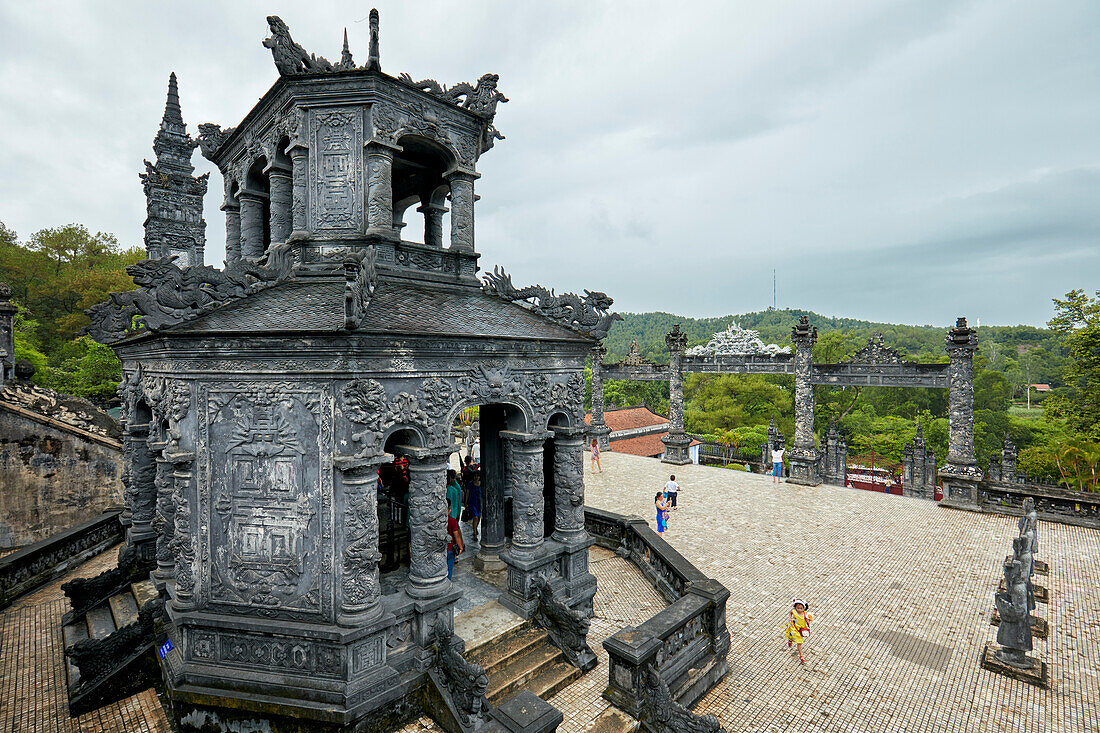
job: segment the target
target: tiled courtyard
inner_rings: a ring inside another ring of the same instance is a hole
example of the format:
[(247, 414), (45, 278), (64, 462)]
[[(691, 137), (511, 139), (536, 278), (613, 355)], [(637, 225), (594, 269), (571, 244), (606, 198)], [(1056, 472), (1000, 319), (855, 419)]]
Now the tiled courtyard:
[[(672, 469), (683, 489), (665, 538), (704, 571), (729, 587), (728, 621), (732, 637), (729, 676), (695, 708), (718, 715), (729, 731), (1100, 731), (1100, 627), (1095, 610), (1100, 602), (1100, 531), (1040, 522), (1040, 557), (1050, 563), (1050, 576), (1038, 578), (1051, 590), (1050, 603), (1038, 605), (1038, 614), (1050, 622), (1050, 639), (1036, 641), (1036, 653), (1050, 665), (1051, 688), (1048, 692), (980, 669), (977, 659), (984, 644), (996, 635), (989, 622), (993, 591), (1015, 530), (1014, 519), (949, 510), (927, 502), (834, 487), (773, 486), (770, 478), (712, 468), (689, 466)], [(67, 717), (59, 620), (66, 607), (58, 581), (24, 598), (0, 614), (0, 733), (72, 731), (168, 731), (156, 694), (150, 690), (76, 719)], [(565, 713), (564, 732), (583, 732), (608, 705), (599, 697), (608, 676), (602, 640), (624, 625), (639, 623), (658, 611), (664, 603), (630, 564), (609, 552), (593, 548), (592, 567), (600, 582), (590, 640), (602, 664), (550, 700)], [(652, 496), (668, 477), (671, 468), (651, 459), (605, 452), (602, 475), (585, 474), (589, 505), (652, 519)], [(791, 596), (807, 598), (816, 619), (804, 667), (781, 638)], [(113, 550), (79, 568), (77, 574), (92, 575), (114, 563)], [(406, 730), (439, 730), (426, 719)]]

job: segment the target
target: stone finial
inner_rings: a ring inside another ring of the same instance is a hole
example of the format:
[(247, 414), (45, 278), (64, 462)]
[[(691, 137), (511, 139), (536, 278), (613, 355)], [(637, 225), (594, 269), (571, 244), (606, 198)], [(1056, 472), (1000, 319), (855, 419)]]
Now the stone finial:
[(666, 336), (666, 344), (671, 352), (681, 352), (686, 348), (687, 340), (686, 334), (681, 331), (680, 324), (676, 323), (673, 328)]
[(355, 69), (355, 65), (353, 57), (350, 51), (346, 27), (343, 34), (343, 43), (340, 63), (336, 64), (334, 68), (342, 71)]
[(168, 125), (176, 125), (183, 129), (184, 123), (182, 117), (182, 112), (179, 100), (177, 78), (173, 71), (170, 74), (165, 111), (162, 122), (162, 129)]
[(817, 342), (817, 331), (816, 326), (810, 326), (807, 315), (802, 315), (798, 323), (792, 329), (791, 341), (797, 345), (807, 345), (811, 346)]
[(977, 348), (977, 330), (968, 327), (966, 317), (958, 317), (955, 328), (948, 332), (945, 341), (947, 349), (962, 349), (973, 350)]
[(379, 29), (379, 13), (377, 9), (372, 9), (369, 16), (370, 33), (369, 50), (368, 60), (365, 68), (368, 70), (380, 71)]

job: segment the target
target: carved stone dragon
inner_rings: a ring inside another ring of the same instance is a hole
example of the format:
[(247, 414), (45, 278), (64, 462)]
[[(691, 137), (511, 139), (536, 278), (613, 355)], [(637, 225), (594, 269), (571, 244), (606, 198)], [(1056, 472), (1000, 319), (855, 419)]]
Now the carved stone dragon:
[(584, 612), (569, 607), (559, 596), (549, 581), (542, 577), (537, 576), (530, 581), (538, 594), (538, 603), (533, 618), (534, 624), (546, 630), (551, 642), (562, 651), (569, 663), (587, 672), (598, 664), (597, 658), (587, 643), (587, 637), (590, 621)]
[(725, 729), (715, 715), (696, 715), (679, 703), (672, 699), (668, 686), (661, 678), (660, 674), (655, 667), (651, 666), (647, 669), (643, 687), (643, 705), (640, 717), (643, 730), (653, 733), (725, 733)]
[(227, 138), (235, 131), (234, 127), (227, 128), (223, 130), (218, 124), (210, 123), (202, 123), (198, 125), (199, 134), (197, 139), (197, 143), (204, 158), (213, 161), (216, 154)]
[(279, 16), (266, 16), (272, 36), (263, 40), (263, 46), (271, 50), (276, 67), (280, 74), (284, 76), (309, 73), (332, 72), (336, 70), (327, 59), (309, 53), (292, 39), (287, 25)]
[(418, 90), (435, 96), (449, 103), (475, 113), (486, 119), (485, 135), (482, 145), (482, 152), (492, 148), (495, 140), (506, 139), (493, 125), (498, 103), (508, 103), (509, 99), (497, 90), (499, 75), (492, 73), (484, 74), (474, 86), (464, 81), (449, 88), (432, 79), (415, 81), (406, 73), (401, 73), (399, 80)]
[(80, 672), (80, 686), (86, 687), (115, 668), (119, 663), (153, 642), (156, 623), (164, 616), (164, 603), (159, 597), (145, 603), (140, 610), (136, 620), (101, 639), (84, 639), (67, 648), (64, 653), (72, 659)]
[(606, 337), (613, 322), (622, 319), (620, 315), (609, 310), (615, 301), (604, 293), (585, 290), (584, 298), (572, 293), (564, 293), (560, 296), (538, 284), (517, 290), (512, 283), (511, 276), (498, 266), (483, 278), (483, 292), (510, 301), (530, 301), (534, 311), (567, 327), (597, 339)]
[(463, 718), (462, 723), (471, 728), (477, 720), (488, 714), (490, 707), (485, 695), (489, 681), (487, 675), (481, 666), (465, 660), (455, 647), (453, 634), (443, 623), (436, 623), (432, 631), (437, 651), (438, 663), (442, 677), (456, 709)]
[(291, 276), (294, 263), (294, 245), (284, 243), (272, 247), (262, 258), (236, 260), (221, 271), (205, 265), (185, 268), (174, 265), (175, 255), (141, 261), (126, 268), (139, 288), (133, 291), (110, 294), (108, 301), (94, 306), (86, 311), (92, 322), (82, 331), (101, 343), (109, 343), (142, 330), (156, 331), (194, 318), (216, 307), (281, 282)]

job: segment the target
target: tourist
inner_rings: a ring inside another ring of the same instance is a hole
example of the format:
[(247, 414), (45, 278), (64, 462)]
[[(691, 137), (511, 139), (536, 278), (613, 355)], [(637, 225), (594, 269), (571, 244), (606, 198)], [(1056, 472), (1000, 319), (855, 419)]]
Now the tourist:
[(446, 493), (449, 511), (449, 515), (458, 521), (463, 503), (463, 494), (462, 489), (459, 483), (457, 472), (453, 469), (447, 469), (447, 484)]
[(447, 522), (447, 530), (449, 542), (447, 548), (448, 579), (452, 579), (454, 566), (457, 556), (464, 552), (464, 546), (461, 531), (457, 519), (453, 516), (448, 515)]
[(781, 443), (777, 443), (772, 452), (773, 470), (773, 483), (779, 483), (780, 479), (783, 475), (783, 458), (785, 451)]
[(482, 514), (481, 503), (481, 476), (479, 472), (475, 472), (472, 481), (467, 488), (466, 507), (468, 515), (468, 520), (471, 524), (473, 540), (479, 543), (479, 525)]
[(591, 450), (591, 457), (592, 473), (602, 473), (602, 468), (600, 464), (600, 453), (597, 439), (593, 439), (590, 444)]
[(786, 631), (786, 637), (789, 649), (796, 644), (800, 660), (804, 663), (806, 662), (802, 652), (802, 646), (810, 632), (808, 624), (814, 618), (808, 611), (808, 605), (800, 599), (795, 598), (793, 602), (793, 607), (790, 612), (788, 625)]
[(663, 492), (657, 492), (654, 500), (656, 511), (657, 533), (662, 536), (667, 527), (668, 511), (668, 505)]
[(675, 479), (675, 475), (670, 475), (670, 479), (665, 485), (664, 491), (670, 508), (673, 510), (677, 510), (677, 497), (679, 486)]

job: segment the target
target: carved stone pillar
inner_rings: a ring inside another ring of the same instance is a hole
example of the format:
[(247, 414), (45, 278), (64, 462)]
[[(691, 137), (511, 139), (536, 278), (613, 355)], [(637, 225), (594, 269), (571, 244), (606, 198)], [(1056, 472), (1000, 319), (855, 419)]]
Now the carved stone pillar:
[(243, 191), (239, 194), (241, 218), (241, 257), (255, 258), (261, 256), (264, 251), (264, 207), (265, 195), (249, 191)]
[(424, 242), (427, 246), (439, 248), (443, 248), (443, 236), (442, 232), (443, 216), (449, 210), (444, 206), (429, 203), (425, 203), (416, 209), (424, 215)]
[(377, 471), (381, 458), (374, 461), (338, 458), (336, 466), (340, 470), (343, 499), (343, 543), (336, 560), (341, 564), (342, 587), (340, 609), (336, 620), (342, 626), (358, 626), (378, 618), (382, 613), (378, 567), (381, 557), (379, 550), (379, 529), (377, 509)]
[(291, 217), (292, 237), (298, 238), (308, 236), (308, 148), (298, 143), (294, 143), (287, 151), (291, 159), (292, 165), (292, 192)]
[(501, 597), (500, 602), (524, 617), (530, 617), (537, 604), (536, 592), (531, 583), (532, 578), (546, 573), (546, 568), (554, 563), (558, 554), (549, 551), (544, 540), (544, 473), (543, 460), (546, 435), (502, 431), (507, 481), (511, 490), (513, 505), (513, 533), (511, 546), (500, 556), (508, 566), (509, 593)]
[(592, 366), (591, 397), (592, 418), (589, 434), (598, 441), (599, 450), (610, 450), (609, 437), (611, 430), (605, 423), (604, 412), (605, 407), (603, 381), (603, 359), (606, 355), (606, 349), (600, 341), (593, 349), (591, 362)]
[(977, 486), (982, 476), (974, 456), (973, 397), (973, 355), (977, 348), (977, 332), (967, 326), (966, 319), (959, 317), (955, 328), (948, 332), (945, 345), (950, 359), (949, 372), (949, 435), (947, 460), (940, 472), (943, 482), (944, 500), (950, 504), (977, 506)]
[(499, 556), (505, 547), (505, 477), (503, 447), (499, 433), (505, 426), (505, 417), (503, 407), (499, 405), (481, 406), (479, 419), (480, 424), (481, 464), (483, 473), (482, 490), (482, 513), (480, 548), (474, 564), (481, 570), (502, 570), (506, 566)]
[(691, 463), (689, 447), (692, 439), (684, 433), (683, 412), (683, 387), (682, 358), (687, 342), (687, 336), (680, 331), (680, 324), (676, 324), (666, 338), (670, 358), (669, 373), (669, 388), (670, 392), (669, 403), (670, 421), (668, 434), (662, 440), (666, 448), (663, 462), (678, 465), (683, 465)]
[(393, 239), (398, 238), (393, 222), (393, 209), (392, 170), (394, 153), (401, 149), (394, 145), (372, 139), (365, 144), (367, 176), (367, 234)]
[(444, 595), (450, 589), (446, 558), (447, 532), (446, 471), (449, 466), (449, 451), (432, 452), (421, 449), (400, 447), (400, 452), (410, 457), (409, 518), (411, 538), (411, 554), (409, 578), (406, 591), (410, 596), (421, 599)]
[(594, 541), (585, 530), (584, 519), (584, 494), (583, 471), (585, 441), (584, 428), (554, 427), (553, 473), (555, 493), (555, 526), (552, 539), (561, 544), (564, 549), (563, 561), (559, 566), (564, 577), (567, 594), (573, 607), (582, 608), (591, 616), (592, 608), (591, 600), (596, 591), (596, 578), (589, 571), (589, 561), (588, 548)]
[(269, 213), (269, 225), (270, 243), (279, 244), (286, 242), (292, 232), (292, 171), (285, 168), (271, 167), (269, 171), (270, 200)]
[(446, 178), (450, 186), (451, 196), (451, 249), (456, 251), (473, 252), (475, 247), (474, 234), (474, 182), (479, 176), (471, 171), (455, 170), (447, 174)]
[(129, 538), (136, 551), (140, 565), (152, 567), (156, 562), (156, 544), (157, 532), (153, 526), (157, 501), (157, 492), (156, 481), (157, 469), (153, 454), (148, 444), (150, 425), (146, 423), (132, 426), (131, 431), (134, 439), (132, 447), (130, 472), (132, 507), (132, 522)]
[(239, 204), (227, 202), (220, 208), (225, 212), (226, 226), (226, 262), (230, 263), (239, 259), (241, 255), (241, 208)]
[(1006, 433), (1002, 450), (1001, 463), (1001, 477), (1003, 482), (1016, 482), (1017, 453), (1014, 445)]
[(820, 483), (815, 466), (817, 455), (814, 436), (814, 403), (812, 383), (812, 349), (817, 339), (816, 327), (810, 327), (807, 316), (803, 316), (798, 324), (792, 328), (792, 341), (795, 346), (795, 393), (794, 397), (795, 417), (795, 432), (793, 445), (788, 454), (790, 471), (788, 482), (806, 485), (816, 485)]
[(172, 497), (174, 530), (169, 546), (173, 558), (174, 574), (169, 588), (172, 599), (172, 607), (178, 611), (189, 610), (195, 608), (195, 550), (194, 529), (191, 524), (193, 495), (191, 489), (192, 470), (194, 463), (194, 454), (186, 452), (166, 452), (165, 457), (172, 466)]
[(163, 455), (167, 442), (157, 442), (150, 446), (155, 456), (156, 513), (154, 519), (154, 526), (157, 531), (156, 548), (156, 560), (157, 566), (154, 572), (154, 580), (159, 588), (163, 588), (164, 584), (175, 576), (174, 559), (170, 546), (175, 530), (175, 508), (173, 504), (174, 484), (174, 465)]

